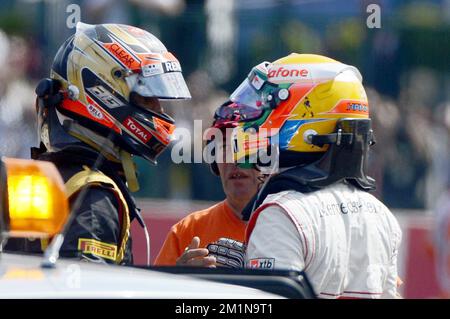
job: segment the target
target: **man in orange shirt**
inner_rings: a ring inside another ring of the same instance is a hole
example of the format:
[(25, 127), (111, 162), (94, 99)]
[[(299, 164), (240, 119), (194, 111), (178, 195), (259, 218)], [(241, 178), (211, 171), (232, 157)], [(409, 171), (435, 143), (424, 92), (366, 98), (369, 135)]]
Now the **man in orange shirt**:
[[(206, 246), (222, 237), (229, 238), (242, 242), (244, 241), (246, 224), (242, 219), (241, 212), (248, 202), (256, 193), (262, 177), (261, 173), (255, 169), (243, 169), (232, 163), (213, 163), (211, 167), (213, 172), (220, 177), (226, 198), (221, 202), (204, 210), (191, 213), (172, 227), (155, 261), (155, 265), (181, 265), (211, 267), (216, 265), (216, 257), (209, 256)], [(225, 133), (227, 127), (232, 127), (231, 122), (215, 121), (213, 127), (218, 128)], [(225, 136), (224, 141), (217, 141), (216, 149), (221, 148), (223, 156), (229, 152)]]

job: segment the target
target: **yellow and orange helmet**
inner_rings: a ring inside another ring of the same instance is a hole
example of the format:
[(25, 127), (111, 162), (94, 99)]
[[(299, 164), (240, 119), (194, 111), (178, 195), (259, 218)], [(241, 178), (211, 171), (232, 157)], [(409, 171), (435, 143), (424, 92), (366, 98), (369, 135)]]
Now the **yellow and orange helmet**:
[[(215, 117), (224, 118), (232, 116), (240, 122), (240, 128), (237, 132), (235, 158), (239, 162), (243, 157), (250, 158), (269, 145), (277, 144), (279, 152), (279, 167), (286, 167), (310, 163), (320, 158), (329, 147), (327, 143), (322, 144), (312, 143), (312, 136), (316, 135), (321, 136), (333, 133), (336, 128), (337, 121), (344, 118), (365, 119), (369, 118), (369, 107), (367, 97), (362, 84), (362, 76), (356, 68), (321, 55), (292, 53), (271, 63), (264, 62), (252, 69), (248, 76), (231, 95), (230, 99), (233, 103), (227, 105), (217, 112)], [(256, 135), (256, 140), (251, 138)]]

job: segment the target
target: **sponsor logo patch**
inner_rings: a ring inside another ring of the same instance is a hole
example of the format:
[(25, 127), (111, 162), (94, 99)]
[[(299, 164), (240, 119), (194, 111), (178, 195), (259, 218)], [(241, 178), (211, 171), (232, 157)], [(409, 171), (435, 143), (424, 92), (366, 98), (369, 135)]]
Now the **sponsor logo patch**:
[(252, 80), (251, 83), (256, 90), (260, 90), (264, 83), (264, 80), (263, 80), (256, 74)]
[(271, 69), (268, 73), (268, 78), (274, 80), (289, 80), (306, 79), (310, 76), (310, 72), (307, 69), (303, 68), (297, 66), (299, 65), (286, 65), (284, 66), (280, 66), (276, 68)]
[(359, 103), (348, 103), (346, 109), (346, 111), (353, 112), (369, 113), (368, 112), (368, 105), (363, 104)]
[(111, 52), (123, 63), (129, 68), (132, 69), (133, 63), (135, 63), (136, 62), (132, 56), (123, 48), (117, 44), (115, 43), (113, 43), (110, 47), (110, 52)]
[(102, 120), (104, 117), (102, 113), (98, 108), (91, 104), (88, 104), (86, 107), (89, 113), (94, 117), (100, 120)]
[(167, 72), (180, 72), (182, 71), (180, 63), (176, 61), (168, 61), (163, 63), (164, 71)]
[(106, 105), (110, 108), (114, 108), (119, 107), (122, 105), (121, 101), (117, 98), (114, 95), (101, 85), (97, 85), (86, 89), (86, 90), (99, 99)]
[(132, 118), (131, 117), (127, 117), (123, 123), (127, 129), (129, 129), (133, 135), (140, 139), (142, 142), (147, 143), (150, 139), (152, 134), (145, 129), (136, 121)]
[(337, 105), (330, 111), (327, 113), (355, 114), (367, 116), (369, 113), (369, 107), (367, 103), (367, 102), (362, 101), (342, 100), (340, 101), (339, 101)]
[(248, 267), (254, 269), (274, 269), (275, 261), (275, 259), (273, 258), (257, 258), (255, 259), (250, 259), (248, 262)]
[(153, 63), (155, 64), (149, 64), (142, 67), (142, 75), (145, 77), (147, 77), (155, 75), (164, 73), (164, 72), (162, 64), (158, 63)]
[(103, 258), (111, 260), (115, 260), (117, 253), (117, 247), (114, 245), (101, 242), (94, 239), (79, 238), (78, 243), (78, 250), (82, 252), (82, 253), (94, 255)]

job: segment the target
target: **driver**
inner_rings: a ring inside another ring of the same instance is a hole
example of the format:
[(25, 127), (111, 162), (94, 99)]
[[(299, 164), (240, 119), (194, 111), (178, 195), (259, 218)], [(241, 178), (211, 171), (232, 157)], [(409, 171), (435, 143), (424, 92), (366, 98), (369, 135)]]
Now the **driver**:
[[(78, 22), (76, 33), (65, 41), (56, 54), (51, 70), (50, 78), (41, 80), (36, 90), (37, 99), (38, 126), (40, 141), (39, 148), (32, 148), (32, 158), (51, 161), (57, 166), (65, 182), (71, 208), (71, 215), (64, 231), (64, 240), (60, 252), (61, 256), (79, 258), (100, 263), (132, 264), (130, 222), (134, 217), (143, 223), (131, 193), (139, 189), (133, 156), (139, 156), (154, 164), (158, 156), (168, 145), (175, 127), (174, 120), (166, 114), (160, 104), (160, 99), (189, 99), (190, 94), (182, 75), (180, 63), (155, 36), (148, 32), (132, 26), (115, 24), (89, 25)], [(47, 241), (28, 240), (15, 244), (15, 248), (38, 253), (47, 246)]]

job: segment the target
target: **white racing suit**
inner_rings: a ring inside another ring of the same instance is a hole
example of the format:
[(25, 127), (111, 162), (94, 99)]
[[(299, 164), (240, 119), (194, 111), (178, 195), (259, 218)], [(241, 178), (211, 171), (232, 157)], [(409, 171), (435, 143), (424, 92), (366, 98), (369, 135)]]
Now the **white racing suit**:
[(247, 228), (247, 240), (246, 267), (253, 268), (305, 270), (319, 298), (395, 298), (397, 291), (397, 254), (401, 240), (401, 230), (396, 219), (385, 205), (370, 194), (347, 184), (339, 183), (314, 192), (304, 194), (294, 191), (285, 191), (275, 194), (269, 195), (263, 203), (252, 215)]

